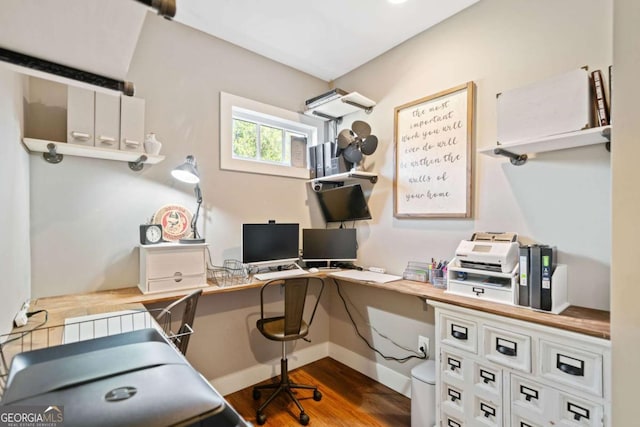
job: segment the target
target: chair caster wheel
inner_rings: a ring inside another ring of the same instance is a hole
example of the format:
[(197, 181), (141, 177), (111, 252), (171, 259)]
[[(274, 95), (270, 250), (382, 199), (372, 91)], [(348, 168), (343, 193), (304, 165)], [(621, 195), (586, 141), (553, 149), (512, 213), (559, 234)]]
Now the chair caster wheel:
[(306, 413), (302, 412), (300, 415), (300, 424), (304, 425), (308, 425), (309, 421), (310, 420), (308, 415)]
[[(258, 413), (256, 417), (257, 424), (260, 425), (264, 425), (266, 421), (266, 415), (259, 413)], [(307, 421), (308, 423), (308, 420)]]
[(261, 392), (259, 390), (255, 390), (254, 388), (253, 393), (253, 399), (256, 400), (260, 399), (261, 395)]
[(313, 398), (316, 401), (320, 401), (322, 398), (322, 393), (319, 391), (314, 389)]

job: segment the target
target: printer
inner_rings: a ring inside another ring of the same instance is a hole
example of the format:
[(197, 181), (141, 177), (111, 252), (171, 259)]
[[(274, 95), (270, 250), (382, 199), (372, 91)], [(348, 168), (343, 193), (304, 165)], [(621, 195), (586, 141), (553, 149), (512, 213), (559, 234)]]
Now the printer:
[(20, 353), (14, 357), (6, 381), (6, 389), (0, 401), (0, 410), (5, 411), (36, 405), (49, 409), (54, 408), (67, 426), (131, 426), (247, 427), (251, 426), (224, 399), (157, 330), (150, 328), (100, 338)]
[(456, 266), (464, 268), (496, 272), (511, 273), (518, 263), (519, 247), (516, 233), (500, 233), (484, 232), (482, 233), (474, 233), (471, 240), (462, 240), (455, 251), (455, 256)]

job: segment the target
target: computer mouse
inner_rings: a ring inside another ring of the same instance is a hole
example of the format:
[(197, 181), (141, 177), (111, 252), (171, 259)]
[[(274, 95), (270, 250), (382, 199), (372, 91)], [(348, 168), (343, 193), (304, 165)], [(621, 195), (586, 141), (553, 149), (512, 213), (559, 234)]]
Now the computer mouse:
[(308, 271), (310, 273), (318, 273), (319, 271), (319, 269), (314, 267), (313, 268), (309, 268)]

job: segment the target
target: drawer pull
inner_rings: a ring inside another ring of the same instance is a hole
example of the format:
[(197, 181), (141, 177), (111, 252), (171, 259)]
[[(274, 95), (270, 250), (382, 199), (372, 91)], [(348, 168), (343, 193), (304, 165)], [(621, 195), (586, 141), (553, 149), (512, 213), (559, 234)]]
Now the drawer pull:
[(537, 400), (539, 398), (539, 394), (538, 391), (522, 385), (520, 387), (520, 393), (525, 396), (525, 400), (529, 402), (533, 399)]
[(459, 340), (467, 340), (468, 338), (468, 329), (465, 327), (453, 324), (451, 326), (451, 335), (455, 338)]
[(489, 418), (490, 416), (494, 416), (496, 415), (496, 411), (495, 408), (492, 407), (483, 403), (480, 403), (480, 410), (483, 412), (484, 416), (484, 417)]
[(175, 272), (173, 276), (174, 281), (179, 283), (180, 282), (183, 280), (182, 273), (180, 272)]
[(485, 293), (485, 289), (484, 288), (476, 287), (472, 287), (472, 292), (473, 292), (477, 295), (475, 296), (480, 296), (480, 295)]
[(450, 370), (454, 371), (461, 368), (461, 363), (460, 361), (450, 357), (448, 357), (447, 362), (450, 368)]
[(590, 411), (587, 409), (571, 403), (572, 402), (568, 402), (567, 405), (567, 411), (572, 414), (573, 414), (574, 420), (578, 421), (582, 418), (589, 419), (590, 417)]
[(495, 374), (494, 374), (483, 369), (480, 369), (480, 376), (485, 384), (489, 384), (491, 382), (495, 382)]
[(127, 139), (125, 137), (124, 142), (127, 147), (137, 147), (141, 144), (140, 143), (139, 141)]
[(447, 426), (450, 427), (461, 427), (461, 424), (451, 419), (448, 419), (447, 422)]
[(452, 389), (448, 389), (447, 393), (448, 395), (451, 399), (451, 401), (455, 403), (457, 400), (461, 400), (461, 393), (457, 391)]
[(500, 353), (506, 356), (513, 357), (517, 357), (517, 343), (515, 342), (500, 338), (496, 338), (496, 350)]
[(87, 141), (88, 140), (92, 137), (91, 136), (89, 133), (80, 132), (76, 131), (71, 131), (71, 134), (72, 138), (79, 140)]
[(115, 143), (116, 139), (112, 137), (106, 136), (101, 135), (100, 137), (99, 135), (99, 142), (105, 144), (109, 145), (113, 145)]
[(557, 354), (557, 360), (556, 367), (563, 372), (575, 376), (584, 376), (584, 361), (570, 357), (561, 354)]

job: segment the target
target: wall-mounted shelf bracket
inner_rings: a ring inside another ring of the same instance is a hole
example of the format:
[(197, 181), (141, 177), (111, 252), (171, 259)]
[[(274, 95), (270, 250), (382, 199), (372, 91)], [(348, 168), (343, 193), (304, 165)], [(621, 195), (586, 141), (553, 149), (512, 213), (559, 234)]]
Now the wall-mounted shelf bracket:
[(366, 114), (370, 114), (373, 110), (373, 106), (365, 106), (359, 103), (343, 98), (341, 100), (342, 102), (347, 104), (361, 109), (365, 111)]
[(54, 164), (60, 163), (63, 159), (63, 155), (56, 152), (56, 145), (53, 143), (48, 143), (46, 147), (48, 151), (44, 152), (43, 153), (43, 158), (48, 162)]
[(501, 148), (494, 148), (494, 154), (509, 157), (511, 164), (518, 166), (525, 164), (528, 158), (527, 154), (516, 154)]
[(135, 161), (128, 162), (129, 168), (134, 171), (138, 171), (142, 170), (144, 166), (144, 162), (148, 159), (146, 155), (142, 155)]
[(314, 115), (333, 122), (339, 124), (342, 122), (342, 117), (335, 117), (328, 114), (323, 113), (316, 110), (311, 113)]
[(611, 127), (606, 127), (602, 130), (601, 134), (605, 139), (606, 137), (607, 142), (605, 143), (605, 147), (608, 152), (612, 151), (611, 150)]

